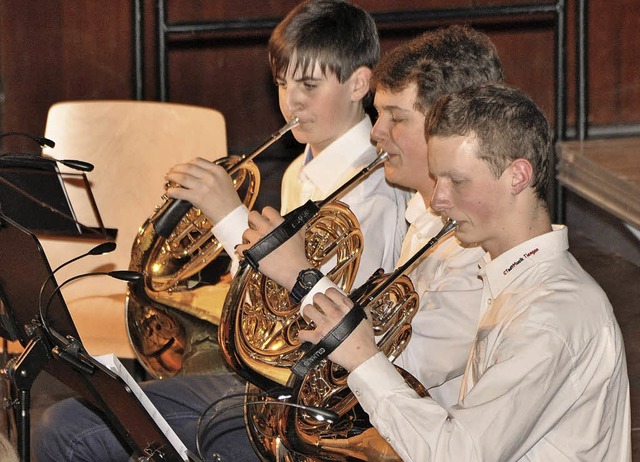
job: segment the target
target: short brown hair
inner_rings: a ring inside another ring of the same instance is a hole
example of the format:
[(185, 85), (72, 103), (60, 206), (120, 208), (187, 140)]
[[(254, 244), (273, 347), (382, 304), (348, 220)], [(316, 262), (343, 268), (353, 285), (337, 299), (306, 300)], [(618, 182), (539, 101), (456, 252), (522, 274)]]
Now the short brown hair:
[(427, 139), (431, 137), (473, 136), (477, 141), (478, 146), (476, 156), (487, 163), (494, 176), (498, 179), (513, 160), (521, 158), (530, 162), (533, 168), (533, 178), (532, 185), (538, 198), (546, 204), (550, 160), (553, 148), (553, 133), (543, 112), (525, 93), (518, 89), (498, 84), (487, 84), (468, 88), (460, 92), (443, 96), (434, 103), (425, 121), (425, 135)]
[[(292, 64), (294, 74), (299, 68), (304, 74), (317, 63), (324, 75), (330, 70), (342, 84), (349, 79), (356, 69), (363, 66), (373, 69), (380, 56), (380, 45), (375, 22), (367, 12), (343, 0), (308, 0), (295, 7), (273, 31), (268, 44), (270, 67), (274, 78), (282, 77)], [(295, 63), (290, 61), (295, 56)]]

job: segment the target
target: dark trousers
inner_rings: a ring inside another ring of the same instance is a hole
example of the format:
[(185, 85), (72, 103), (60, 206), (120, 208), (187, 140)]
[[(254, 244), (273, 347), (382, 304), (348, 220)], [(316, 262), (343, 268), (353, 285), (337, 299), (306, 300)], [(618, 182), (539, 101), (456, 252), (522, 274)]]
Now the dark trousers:
[[(126, 462), (130, 460), (130, 455), (100, 416), (76, 399), (67, 399), (52, 406), (44, 412), (42, 421), (33, 428), (32, 451), (37, 462), (55, 461), (60, 462)], [(224, 396), (244, 392), (245, 382), (232, 373), (213, 376), (184, 376), (152, 381), (141, 384), (143, 390), (188, 449), (196, 454), (196, 428), (199, 417), (212, 402)], [(225, 412), (201, 434), (202, 455), (206, 461), (260, 461), (253, 450), (245, 429), (242, 406)], [(234, 398), (221, 402), (209, 412), (207, 417), (230, 405), (242, 403), (242, 398)]]

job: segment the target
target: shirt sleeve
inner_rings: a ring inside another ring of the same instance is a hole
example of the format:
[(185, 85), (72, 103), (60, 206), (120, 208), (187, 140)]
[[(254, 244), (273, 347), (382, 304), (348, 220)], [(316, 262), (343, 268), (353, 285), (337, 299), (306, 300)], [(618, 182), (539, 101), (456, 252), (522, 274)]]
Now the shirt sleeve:
[[(437, 387), (463, 374), (478, 324), (482, 292), (482, 283), (477, 274), (477, 262), (483, 252), (479, 249), (462, 249), (453, 238), (442, 244), (432, 256), (425, 257), (424, 263), (410, 274), (419, 297), (420, 308), (412, 320), (412, 333), (411, 340), (394, 363), (415, 375), (426, 388)], [(432, 396), (437, 399), (440, 404), (451, 405), (457, 402), (460, 381), (456, 381), (449, 385), (451, 389), (433, 390)], [(428, 360), (425, 360), (425, 352), (429, 352)], [(436, 269), (430, 269), (429, 265), (435, 265)], [(433, 259), (438, 260), (437, 264), (433, 264)], [(420, 272), (421, 267), (426, 269)]]
[[(446, 411), (431, 398), (421, 398), (410, 388), (383, 354), (374, 356), (354, 370), (348, 378), (349, 386), (379, 432), (405, 461), (449, 461), (520, 460), (533, 445), (546, 434), (575, 400), (570, 378), (571, 360), (562, 340), (550, 332), (528, 327), (510, 336), (491, 355), (499, 360), (488, 368), (462, 401)], [(483, 343), (481, 339), (475, 346), (475, 353), (481, 352)]]
[(242, 242), (242, 235), (248, 227), (248, 221), (249, 209), (244, 205), (240, 205), (212, 227), (212, 232), (221, 244), (231, 259), (231, 274), (234, 275), (239, 267), (239, 260), (234, 248)]
[(340, 291), (340, 288), (328, 278), (325, 276), (317, 282), (314, 286), (309, 292), (302, 300), (300, 306), (301, 308), (308, 304), (312, 304), (313, 300), (313, 296), (318, 293), (324, 293), (330, 288), (335, 288)]

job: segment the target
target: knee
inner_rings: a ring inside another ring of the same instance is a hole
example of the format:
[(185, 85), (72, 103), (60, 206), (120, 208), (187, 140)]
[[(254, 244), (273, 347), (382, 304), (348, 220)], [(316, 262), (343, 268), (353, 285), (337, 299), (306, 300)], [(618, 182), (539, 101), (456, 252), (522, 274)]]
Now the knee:
[[(94, 412), (76, 399), (68, 399), (57, 403), (45, 410), (39, 423), (33, 428), (32, 451), (37, 462), (66, 462), (75, 461), (120, 460), (127, 459), (126, 453), (104, 421)], [(96, 457), (97, 454), (110, 455), (106, 457)]]
[(69, 435), (63, 428), (62, 423), (72, 417), (69, 414), (69, 407), (67, 402), (63, 401), (52, 406), (46, 409), (37, 423), (33, 428), (31, 441), (33, 454), (37, 462), (50, 461), (61, 461), (65, 460), (64, 448), (69, 444)]

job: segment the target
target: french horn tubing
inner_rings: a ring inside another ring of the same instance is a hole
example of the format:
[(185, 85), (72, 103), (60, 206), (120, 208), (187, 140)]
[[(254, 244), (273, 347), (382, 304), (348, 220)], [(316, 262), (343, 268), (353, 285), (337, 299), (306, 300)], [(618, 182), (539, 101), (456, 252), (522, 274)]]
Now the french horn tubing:
[[(371, 425), (368, 418), (347, 386), (347, 371), (328, 360), (323, 360), (302, 379), (292, 374), (286, 385), (292, 391), (290, 401), (298, 404), (323, 408), (336, 412), (341, 418), (331, 423), (317, 421), (304, 411), (284, 406), (257, 405), (245, 406), (245, 422), (253, 446), (263, 460), (312, 461), (342, 461), (355, 460), (378, 461), (401, 461), (399, 457), (388, 442)], [(418, 258), (430, 251), (455, 228), (456, 223), (450, 219), (438, 233), (403, 265), (388, 275), (377, 272), (362, 286), (348, 296), (361, 307), (369, 307), (379, 349), (392, 361), (404, 350), (411, 337), (411, 321), (419, 308), (419, 300), (412, 283), (406, 273)], [(407, 372), (398, 368), (407, 383), (421, 396), (426, 396), (427, 392), (417, 379)], [(257, 401), (256, 392), (260, 391), (257, 386), (248, 382), (246, 402)]]
[[(143, 284), (129, 284), (126, 300), (126, 317), (127, 333), (134, 352), (147, 371), (157, 379), (179, 374), (209, 373), (226, 367), (219, 354), (216, 336), (222, 302), (226, 294), (226, 284), (218, 284), (226, 275), (229, 258), (224, 256), (222, 246), (211, 232), (212, 224), (199, 210), (186, 201), (169, 198), (164, 194), (164, 201), (142, 225), (132, 245), (130, 269), (143, 273)], [(298, 118), (294, 118), (273, 134), (260, 146), (250, 154), (241, 156), (227, 156), (216, 160), (229, 174), (244, 204), (251, 209), (256, 199), (260, 182), (259, 170), (252, 160), (299, 123)]]
[[(288, 291), (254, 269), (243, 261), (232, 281), (223, 306), (218, 332), (218, 342), (225, 360), (240, 376), (264, 389), (286, 384), (289, 379), (291, 366), (300, 358), (302, 353), (299, 348), (298, 331), (308, 326), (299, 313), (299, 306), (291, 302)], [(318, 267), (332, 259), (333, 268), (326, 275), (343, 290), (349, 292), (353, 284), (358, 267), (363, 246), (363, 237), (357, 219), (348, 206), (336, 200), (365, 178), (387, 159), (388, 153), (382, 152), (370, 163), (319, 204), (316, 213), (305, 222), (295, 219), (296, 223), (305, 225), (305, 253), (311, 266)], [(285, 219), (296, 213), (297, 209), (286, 215)]]

